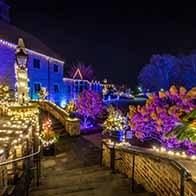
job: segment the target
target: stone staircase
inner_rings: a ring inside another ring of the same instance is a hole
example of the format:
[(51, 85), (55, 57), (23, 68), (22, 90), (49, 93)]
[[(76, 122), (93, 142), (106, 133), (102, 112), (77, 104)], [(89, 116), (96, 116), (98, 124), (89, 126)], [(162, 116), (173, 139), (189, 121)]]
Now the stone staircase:
[(51, 119), (52, 123), (52, 127), (55, 132), (60, 134), (62, 137), (62, 135), (66, 135), (68, 133), (66, 133), (64, 125), (62, 125), (62, 123), (58, 121), (55, 117), (51, 115), (47, 112), (45, 111), (41, 111), (41, 114), (42, 118), (47, 117), (49, 117)]
[[(126, 177), (120, 174), (114, 174), (108, 169), (101, 168), (99, 164), (101, 152), (99, 146), (99, 142), (95, 141), (101, 139), (100, 135), (96, 135), (96, 134), (92, 137), (88, 136), (72, 137), (68, 136), (64, 131), (64, 128), (54, 117), (50, 116), (53, 124), (53, 129), (60, 134), (65, 133), (64, 135), (61, 135), (60, 139), (56, 145), (55, 150), (56, 153), (55, 156), (43, 156), (41, 159), (41, 173), (40, 186), (38, 187), (32, 183), (29, 192), (29, 196), (120, 196), (129, 196), (133, 195), (144, 196), (151, 195), (144, 191), (141, 187), (134, 193), (131, 192), (131, 181)], [(47, 115), (47, 113), (43, 113), (42, 116)]]
[(39, 187), (33, 186), (30, 189), (30, 195), (33, 196), (86, 196), (119, 196), (129, 196), (133, 195), (144, 196), (151, 195), (145, 192), (145, 190), (140, 187), (136, 189), (136, 193), (131, 193), (131, 180), (124, 176), (120, 174), (112, 174), (111, 170), (103, 168), (99, 166), (100, 149), (91, 142), (87, 140), (82, 136), (78, 137), (70, 137), (66, 135), (60, 138), (60, 140), (56, 146), (56, 156), (48, 156), (42, 157), (41, 164), (42, 169), (41, 174), (40, 185)]
[(58, 120), (53, 117), (50, 117), (52, 121), (52, 124), (53, 130), (61, 135), (63, 135), (67, 134), (65, 130), (65, 128)]
[(65, 196), (63, 195), (70, 196), (116, 196), (120, 195), (125, 196), (136, 195), (141, 196), (145, 196), (150, 195), (140, 188), (140, 191), (136, 193), (131, 193), (130, 186), (130, 180), (123, 176), (119, 174), (112, 174), (111, 171), (102, 168), (98, 165), (93, 166), (80, 168), (75, 168), (68, 170), (54, 170), (47, 174), (43, 174), (42, 183), (39, 188), (32, 190), (30, 195), (33, 196)]

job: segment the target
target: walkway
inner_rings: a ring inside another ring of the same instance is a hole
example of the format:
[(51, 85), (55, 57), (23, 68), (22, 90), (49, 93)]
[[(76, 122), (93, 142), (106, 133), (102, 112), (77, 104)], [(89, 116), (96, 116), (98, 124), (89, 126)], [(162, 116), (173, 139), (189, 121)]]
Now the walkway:
[[(131, 180), (120, 174), (112, 174), (111, 171), (100, 167), (99, 164), (100, 150), (97, 146), (90, 142), (90, 138), (80, 137), (73, 137), (65, 136), (60, 139), (57, 145), (56, 152), (56, 156), (48, 157), (43, 157), (42, 162), (42, 171), (41, 184), (38, 188), (36, 187), (32, 188), (30, 195), (33, 196), (88, 196), (116, 196), (121, 195), (126, 196), (137, 195), (143, 196), (150, 195), (141, 189), (139, 193), (131, 193), (130, 181)], [(96, 140), (95, 144), (98, 144)]]

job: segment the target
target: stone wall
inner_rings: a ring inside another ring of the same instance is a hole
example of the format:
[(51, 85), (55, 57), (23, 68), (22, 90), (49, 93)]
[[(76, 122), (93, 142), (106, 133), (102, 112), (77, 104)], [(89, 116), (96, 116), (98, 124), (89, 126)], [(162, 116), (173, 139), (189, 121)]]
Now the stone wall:
[(52, 115), (65, 127), (65, 131), (71, 136), (75, 136), (80, 135), (80, 120), (77, 118), (69, 118), (68, 113), (64, 112), (66, 111), (64, 110), (55, 104), (51, 102), (47, 101), (40, 101), (39, 104), (41, 109), (45, 111), (47, 111)]
[[(162, 158), (147, 154), (143, 153), (139, 153), (132, 149), (126, 150), (124, 148), (118, 147), (115, 151), (115, 158), (117, 159), (115, 162), (115, 170), (128, 176), (129, 178), (133, 178), (133, 157), (135, 157), (134, 180), (139, 184), (143, 185), (148, 192), (152, 192), (159, 196), (179, 196), (181, 188), (181, 174), (179, 170), (171, 160)], [(184, 196), (196, 196), (196, 183), (191, 179), (185, 179), (184, 190)], [(107, 146), (103, 144), (102, 164), (106, 167), (110, 167), (111, 159), (111, 150)]]

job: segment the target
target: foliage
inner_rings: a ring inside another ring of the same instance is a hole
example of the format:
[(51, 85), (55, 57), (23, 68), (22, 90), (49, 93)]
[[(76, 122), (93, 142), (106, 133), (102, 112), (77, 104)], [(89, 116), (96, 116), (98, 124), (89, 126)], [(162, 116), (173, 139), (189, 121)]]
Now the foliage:
[(48, 95), (48, 93), (45, 87), (42, 87), (38, 93), (38, 97), (39, 96), (41, 100), (45, 100), (45, 99)]
[(77, 110), (77, 108), (76, 104), (74, 100), (72, 100), (66, 105), (65, 110), (69, 115), (71, 118), (73, 116), (74, 112), (78, 111)]
[(169, 91), (164, 92), (160, 91), (158, 95), (148, 94), (148, 99), (143, 107), (139, 106), (135, 107), (130, 105), (129, 110), (130, 126), (134, 133), (136, 137), (143, 140), (149, 137), (157, 139), (163, 142), (164, 140), (164, 135), (171, 130), (176, 126), (176, 122), (179, 122), (181, 116), (193, 110), (194, 106), (193, 100), (196, 96), (195, 89), (191, 89), (188, 93), (184, 87), (179, 88), (179, 90), (174, 86), (172, 86)]
[(108, 114), (109, 114), (106, 120), (104, 121), (103, 126), (104, 132), (111, 131), (120, 131), (124, 130), (127, 126), (127, 122), (126, 117), (125, 118), (120, 110), (116, 110), (111, 104), (108, 108)]
[(92, 68), (90, 65), (87, 66), (83, 64), (79, 63), (77, 65), (73, 65), (69, 71), (68, 72), (68, 76), (72, 78), (73, 78), (74, 75), (78, 69), (79, 69), (82, 76), (84, 80), (93, 80), (95, 78), (93, 69)]
[(102, 99), (100, 95), (99, 94), (92, 91), (86, 90), (84, 90), (79, 96), (76, 105), (77, 106), (79, 115), (81, 115), (83, 118), (83, 123), (84, 127), (88, 127), (89, 122), (91, 119), (95, 120), (98, 115), (102, 112), (103, 106)]
[(192, 52), (192, 54), (188, 56), (182, 55), (177, 57), (170, 55), (153, 55), (150, 60), (150, 63), (144, 66), (139, 75), (138, 78), (139, 85), (140, 85), (146, 89), (155, 90), (159, 90), (162, 88), (168, 90), (171, 85), (184, 86), (188, 89), (190, 89), (195, 86), (196, 86), (196, 54)]
[(3, 85), (0, 85), (0, 100), (7, 100), (10, 96), (10, 91), (9, 86), (5, 85), (1, 84)]
[(42, 125), (42, 127), (43, 131), (41, 133), (39, 137), (41, 141), (44, 146), (48, 146), (57, 142), (58, 141), (59, 135), (55, 133), (52, 129), (52, 123), (50, 119), (45, 119), (45, 120)]
[(190, 140), (192, 142), (196, 142), (196, 107), (194, 110), (186, 115), (182, 118), (183, 123), (180, 124), (176, 127), (170, 131), (165, 135), (166, 138), (170, 138), (175, 137), (179, 140), (182, 141)]

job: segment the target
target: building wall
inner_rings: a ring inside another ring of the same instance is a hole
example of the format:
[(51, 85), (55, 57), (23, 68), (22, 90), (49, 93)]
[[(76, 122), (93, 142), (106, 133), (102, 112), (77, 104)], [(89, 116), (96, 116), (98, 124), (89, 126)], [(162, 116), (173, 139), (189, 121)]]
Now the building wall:
[[(29, 85), (30, 89), (29, 90), (29, 97), (35, 100), (39, 98), (37, 94), (38, 88), (36, 91), (36, 87), (45, 87), (49, 94), (47, 99), (54, 102), (59, 105), (63, 107), (72, 99), (77, 99), (78, 95), (85, 89), (92, 90), (99, 93), (102, 93), (102, 83), (95, 81), (90, 82), (86, 80), (77, 80), (66, 78), (63, 79), (63, 68), (64, 64), (63, 62), (39, 53), (27, 49), (28, 57), (28, 62), (27, 69), (28, 67)], [(15, 90), (15, 70), (14, 66), (16, 45), (7, 42), (0, 39), (0, 83), (6, 80), (11, 89)], [(58, 66), (58, 70), (56, 73), (54, 70), (54, 66)], [(40, 66), (35, 66), (35, 58), (39, 65)]]
[[(63, 75), (63, 64), (61, 64), (49, 58), (48, 59), (39, 57), (34, 55), (30, 55), (29, 57), (28, 66), (28, 70), (30, 82), (29, 81), (30, 91), (30, 97), (33, 99), (38, 99), (37, 93), (35, 88), (35, 84), (40, 84), (41, 87), (46, 87), (47, 90), (49, 94), (47, 98), (47, 99), (52, 101), (58, 104), (60, 104), (61, 100), (63, 97), (63, 79), (62, 81)], [(36, 59), (40, 61), (40, 68), (36, 68), (34, 65), (34, 59)], [(58, 68), (58, 72), (54, 72), (54, 65), (59, 67)], [(54, 90), (54, 85), (58, 85), (58, 92)]]
[(97, 82), (90, 82), (87, 80), (72, 79), (68, 78), (64, 78), (63, 80), (64, 84), (63, 82), (64, 88), (63, 86), (65, 96), (64, 103), (68, 103), (71, 99), (77, 99), (78, 95), (85, 89), (87, 90), (91, 90), (98, 93), (102, 94), (102, 84), (96, 81)]
[[(35, 84), (40, 84), (40, 87), (46, 87), (47, 91), (49, 92), (49, 96), (46, 98), (58, 104), (60, 104), (63, 97), (64, 92), (63, 89), (64, 88), (63, 81), (63, 63), (52, 58), (47, 57), (43, 55), (38, 55), (27, 51), (29, 56), (27, 68), (28, 68), (28, 73), (30, 81), (29, 82), (29, 88), (30, 86), (29, 94), (30, 98), (34, 99), (38, 99), (37, 92), (35, 92)], [(7, 84), (11, 86), (11, 89), (15, 90), (15, 70), (14, 66), (15, 58), (15, 47), (12, 45), (7, 44), (0, 42), (0, 83), (6, 82)], [(40, 61), (40, 68), (36, 68), (34, 65), (34, 59), (36, 59)], [(59, 67), (58, 68), (58, 72), (54, 72), (54, 64)], [(55, 92), (54, 85), (58, 85), (58, 92)]]

